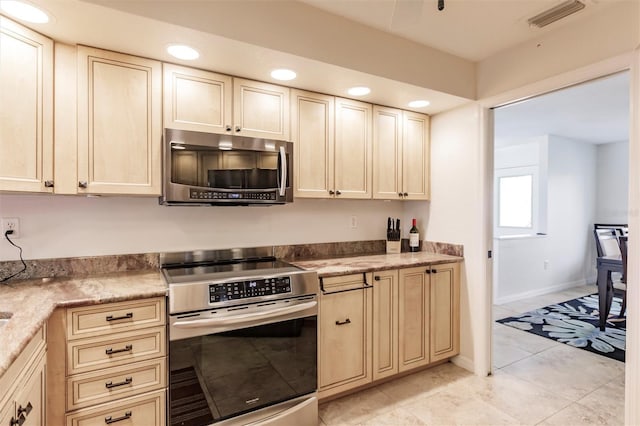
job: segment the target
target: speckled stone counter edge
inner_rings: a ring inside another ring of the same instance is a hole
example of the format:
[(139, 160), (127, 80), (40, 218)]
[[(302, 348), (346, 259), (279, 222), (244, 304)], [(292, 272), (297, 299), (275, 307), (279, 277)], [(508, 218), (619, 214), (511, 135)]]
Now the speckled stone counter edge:
[[(18, 283), (24, 280), (44, 278), (76, 277), (132, 271), (153, 271), (159, 268), (159, 253), (149, 253), (145, 254), (130, 254), (84, 257), (26, 260), (27, 270), (7, 282)], [(275, 257), (288, 260), (303, 260), (342, 257), (381, 254), (385, 252), (385, 240), (371, 240), (365, 241), (336, 242), (274, 246)], [(459, 245), (439, 242), (422, 241), (422, 251), (441, 254), (463, 257), (463, 246)], [(1, 261), (0, 266), (0, 277), (6, 277), (22, 268), (22, 264), (18, 261)], [(402, 243), (402, 252), (409, 251), (408, 240), (404, 239)]]

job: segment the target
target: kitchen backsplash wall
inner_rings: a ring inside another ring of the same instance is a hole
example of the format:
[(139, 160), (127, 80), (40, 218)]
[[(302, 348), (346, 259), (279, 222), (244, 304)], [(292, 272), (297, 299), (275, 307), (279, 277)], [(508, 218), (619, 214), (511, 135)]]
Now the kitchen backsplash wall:
[[(386, 223), (389, 216), (402, 218), (403, 238), (407, 235), (411, 217), (404, 217), (405, 204), (413, 204), (415, 208), (427, 211), (429, 202), (412, 202), (365, 200), (320, 200), (298, 199), (291, 205), (264, 207), (173, 207), (159, 206), (156, 198), (128, 197), (94, 197), (35, 195), (15, 195), (1, 194), (0, 199), (0, 218), (15, 217), (20, 219), (20, 238), (14, 241), (23, 248), (24, 259), (41, 259), (207, 249), (269, 245), (288, 245), (348, 241), (383, 240), (386, 236)], [(0, 244), (0, 261), (18, 259), (18, 250), (4, 240)], [(357, 228), (351, 228), (351, 216), (356, 216)]]

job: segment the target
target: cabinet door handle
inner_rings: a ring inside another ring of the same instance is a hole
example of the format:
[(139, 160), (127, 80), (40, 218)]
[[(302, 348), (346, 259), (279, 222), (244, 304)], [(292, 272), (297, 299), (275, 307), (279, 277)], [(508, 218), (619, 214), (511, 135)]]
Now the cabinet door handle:
[(113, 383), (110, 381), (105, 383), (105, 387), (108, 389), (114, 388), (116, 387), (128, 385), (132, 383), (132, 377), (127, 377), (123, 382)]
[(132, 412), (130, 411), (126, 411), (124, 415), (120, 417), (114, 418), (112, 418), (112, 416), (105, 417), (104, 422), (105, 420), (105, 424), (110, 424), (126, 420), (131, 418), (132, 416)]
[(32, 411), (33, 407), (31, 403), (29, 401), (26, 406), (26, 407), (23, 408), (21, 405), (19, 406), (17, 412), (17, 416), (20, 417), (24, 414), (26, 415), (24, 416), (28, 416), (31, 411)]
[(88, 186), (88, 182), (86, 181), (79, 181), (78, 186), (81, 188), (87, 188)]
[(431, 269), (428, 269), (424, 272), (427, 274), (431, 274)]
[(54, 181), (52, 180), (47, 180), (44, 182), (44, 186), (47, 188), (53, 188), (54, 186)]
[(110, 315), (106, 316), (106, 321), (114, 321), (133, 318), (133, 314), (132, 312), (128, 312), (124, 316), (116, 317), (112, 316), (114, 315)]
[(225, 127), (226, 131), (230, 131), (232, 130), (232, 126), (227, 124)]
[(332, 195), (336, 194), (335, 193), (333, 190), (329, 190), (329, 194)]
[(11, 418), (9, 426), (21, 426), (25, 421), (25, 417), (23, 416), (17, 419), (13, 417)]
[(398, 194), (399, 197), (402, 197), (403, 195), (400, 191)]
[(407, 197), (409, 195), (406, 191), (403, 195), (405, 197)]
[(380, 281), (380, 276), (374, 276), (374, 280), (376, 281)]
[(241, 131), (241, 127), (240, 126), (236, 126), (235, 129), (236, 132), (240, 132)]
[(434, 274), (438, 272), (437, 270), (433, 269), (431, 269), (431, 273), (435, 273)]
[(126, 345), (125, 348), (115, 350), (111, 348), (106, 349), (105, 353), (108, 355), (110, 355), (123, 352), (127, 352), (132, 351), (132, 345)]
[(341, 195), (341, 191), (339, 190), (337, 190), (336, 193), (336, 195)]
[(335, 324), (339, 326), (341, 325), (350, 324), (351, 322), (349, 318), (345, 318), (347, 319), (344, 321), (336, 321)]

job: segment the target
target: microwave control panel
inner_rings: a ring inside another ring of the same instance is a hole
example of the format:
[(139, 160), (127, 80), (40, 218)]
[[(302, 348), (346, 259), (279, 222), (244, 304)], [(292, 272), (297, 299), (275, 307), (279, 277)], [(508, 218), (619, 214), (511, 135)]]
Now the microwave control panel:
[(218, 284), (213, 284), (209, 285), (209, 302), (212, 303), (256, 297), (291, 293), (291, 280), (289, 276), (263, 279), (241, 281)]
[(212, 190), (190, 189), (190, 198), (198, 200), (276, 200), (276, 191), (266, 191), (244, 192), (224, 192)]

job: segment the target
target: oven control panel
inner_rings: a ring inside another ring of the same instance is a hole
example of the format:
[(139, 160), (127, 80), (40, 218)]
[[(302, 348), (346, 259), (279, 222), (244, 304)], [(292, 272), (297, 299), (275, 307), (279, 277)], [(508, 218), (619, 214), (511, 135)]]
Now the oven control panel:
[(256, 297), (273, 295), (291, 293), (291, 280), (289, 276), (263, 279), (241, 281), (218, 284), (213, 284), (209, 285), (209, 302), (212, 303)]

